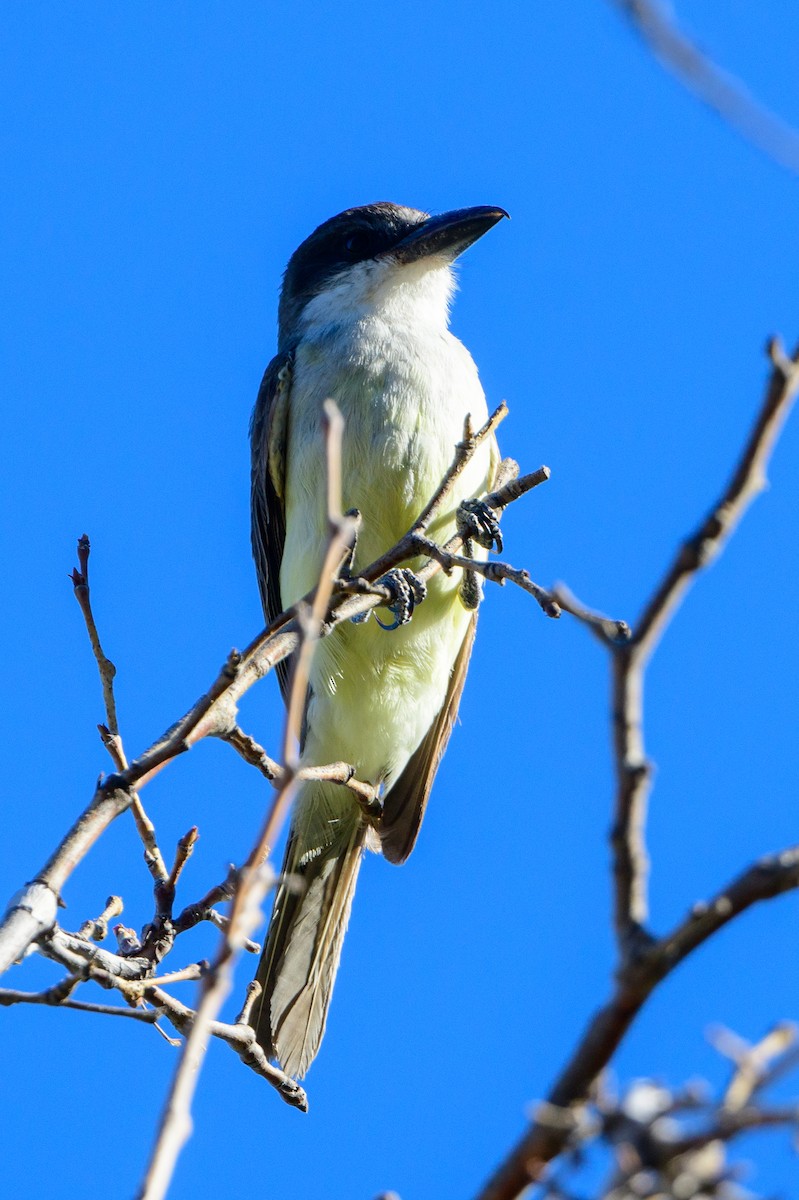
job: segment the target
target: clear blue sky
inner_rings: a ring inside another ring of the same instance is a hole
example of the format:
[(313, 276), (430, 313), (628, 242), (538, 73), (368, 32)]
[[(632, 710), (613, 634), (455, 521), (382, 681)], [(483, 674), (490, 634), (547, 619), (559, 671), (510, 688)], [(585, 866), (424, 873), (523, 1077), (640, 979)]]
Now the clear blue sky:
[[(0, 206), (5, 247), (0, 321), (3, 421), (4, 832), (0, 876), (6, 894), (35, 870), (109, 765), (94, 730), (103, 713), (93, 662), (68, 579), (76, 536), (90, 533), (95, 606), (107, 651), (117, 663), (120, 721), (129, 753), (140, 751), (207, 686), (227, 652), (259, 629), (259, 605), (249, 553), (247, 422), (263, 368), (273, 353), (277, 289), (287, 255), (318, 222), (349, 205), (385, 198), (432, 210), (499, 203), (513, 215), (464, 257), (453, 325), (476, 357), (490, 401), (510, 403), (501, 445), (529, 470), (546, 461), (553, 479), (506, 517), (507, 557), (545, 583), (564, 578), (586, 601), (632, 620), (681, 536), (694, 525), (721, 488), (761, 396), (766, 335), (799, 336), (799, 212), (796, 179), (763, 158), (665, 76), (604, 3), (382, 4), (40, 3), (4, 6)], [(359, 1198), (394, 1187), (404, 1199), (470, 1196), (518, 1132), (607, 988), (611, 959), (607, 834), (610, 806), (606, 665), (600, 648), (567, 618), (549, 623), (524, 594), (496, 589), (487, 597), (462, 711), (415, 856), (401, 871), (373, 858), (364, 865), (324, 1048), (309, 1077), (310, 1115), (290, 1111), (222, 1046), (213, 1046), (200, 1083), (195, 1134), (180, 1163), (173, 1198), (244, 1195)], [(654, 926), (664, 928), (754, 857), (796, 840), (799, 421), (793, 420), (775, 454), (771, 482), (725, 554), (688, 597), (649, 673), (648, 747), (658, 766), (650, 826)], [(56, 1186), (62, 1198), (133, 1194), (177, 1054), (150, 1029), (66, 1012), (2, 1010), (4, 1166), (0, 1194), (31, 1200)], [(799, 1018), (795, 896), (753, 912), (688, 962), (651, 1003), (616, 1061), (621, 1078), (725, 1075), (703, 1032), (714, 1021), (755, 1039), (775, 1018)], [(204, 745), (163, 774), (144, 794), (166, 849), (194, 822), (203, 835), (185, 877), (183, 900), (197, 898), (246, 852), (268, 797), (267, 786), (224, 745)], [(709, 6), (684, 1), (676, 9), (719, 60), (787, 118), (799, 123), (798, 16), (791, 0)], [(125, 895), (125, 923), (142, 926), (152, 909), (131, 821), (122, 820), (68, 883), (66, 920), (78, 924), (116, 891)], [(744, 1145), (761, 1166), (748, 1182), (769, 1195), (794, 1188), (796, 1163), (783, 1136)], [(242, 724), (274, 749), (281, 709), (270, 681), (247, 697)], [(54, 982), (54, 968), (34, 961), (15, 972), (18, 987)], [(176, 964), (210, 951), (207, 930), (176, 951)]]

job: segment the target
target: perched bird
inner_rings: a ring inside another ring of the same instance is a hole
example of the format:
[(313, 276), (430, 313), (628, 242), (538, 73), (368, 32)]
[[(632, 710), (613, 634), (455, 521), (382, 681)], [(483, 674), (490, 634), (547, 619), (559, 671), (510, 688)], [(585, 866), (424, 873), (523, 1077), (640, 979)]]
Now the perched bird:
[[(396, 543), (419, 515), (449, 467), (469, 414), (475, 429), (487, 420), (486, 401), (472, 357), (448, 329), (454, 259), (506, 215), (501, 208), (476, 206), (436, 216), (383, 202), (347, 210), (322, 224), (299, 247), (288, 262), (280, 297), (278, 351), (265, 373), (252, 418), (252, 542), (262, 600), (268, 621), (317, 586), (327, 535), (323, 402), (332, 397), (343, 415), (342, 484), (344, 509), (358, 509), (362, 519), (351, 570), (356, 573)], [(463, 574), (439, 572), (410, 621), (375, 619), (342, 625), (318, 644), (311, 672), (302, 733), (301, 763), (310, 766), (343, 760), (354, 765), (359, 778), (379, 787), (383, 807), (380, 819), (371, 823), (350, 791), (331, 783), (305, 782), (295, 800), (283, 871), (257, 977), (263, 988), (252, 1017), (259, 1043), (291, 1076), (303, 1076), (319, 1049), (364, 848), (379, 849), (392, 863), (403, 863), (415, 844), (432, 783), (455, 720), (474, 636), (476, 613), (462, 592)], [(442, 542), (455, 531), (457, 506), (490, 486), (498, 459), (495, 441), (486, 441), (465, 469), (430, 536)], [(397, 571), (389, 581), (399, 599), (392, 611), (404, 619), (422, 595), (410, 571)], [(289, 671), (283, 663), (279, 678), (285, 696)]]

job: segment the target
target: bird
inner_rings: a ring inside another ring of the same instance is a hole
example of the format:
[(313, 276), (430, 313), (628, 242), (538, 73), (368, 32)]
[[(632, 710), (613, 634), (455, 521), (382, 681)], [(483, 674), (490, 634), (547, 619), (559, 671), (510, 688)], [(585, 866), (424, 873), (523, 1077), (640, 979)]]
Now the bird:
[[(344, 418), (341, 457), (342, 504), (361, 515), (351, 570), (355, 574), (395, 544), (410, 528), (445, 475), (468, 419), (476, 429), (488, 419), (486, 401), (473, 358), (448, 327), (456, 258), (508, 214), (497, 206), (468, 207), (435, 215), (385, 201), (348, 209), (321, 224), (293, 253), (285, 271), (279, 300), (277, 352), (265, 371), (250, 424), (252, 545), (264, 613), (269, 622), (316, 587), (328, 536), (323, 404), (332, 398)], [(364, 849), (379, 850), (390, 863), (404, 863), (414, 847), (435, 775), (456, 718), (475, 632), (476, 602), (463, 586), (464, 572), (436, 573), (425, 592), (409, 567), (384, 580), (398, 598), (369, 619), (342, 623), (317, 645), (309, 677), (300, 749), (302, 767), (344, 761), (379, 792), (380, 818), (371, 820), (350, 790), (329, 782), (303, 782), (294, 801), (283, 867), (256, 979), (262, 987), (250, 1017), (258, 1042), (289, 1076), (304, 1077), (321, 1043)], [(428, 536), (441, 541), (455, 533), (459, 504), (488, 490), (500, 459), (494, 438), (485, 439), (461, 475)], [(284, 699), (288, 696), (290, 664), (283, 661), (277, 670)]]

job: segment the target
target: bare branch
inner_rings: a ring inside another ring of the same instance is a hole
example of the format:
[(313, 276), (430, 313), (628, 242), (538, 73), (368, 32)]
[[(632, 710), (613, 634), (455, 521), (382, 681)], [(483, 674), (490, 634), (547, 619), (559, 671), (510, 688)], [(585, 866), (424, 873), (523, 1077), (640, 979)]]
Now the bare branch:
[[(551, 475), (550, 467), (542, 466), (535, 471), (522, 476), (518, 475), (518, 465), (512, 460), (505, 459), (500, 465), (495, 489), (485, 497), (485, 503), (499, 514), (513, 502), (550, 479)], [(515, 473), (510, 473), (501, 469), (509, 464), (515, 469)]]
[(720, 1113), (717, 1122), (693, 1135), (675, 1140), (669, 1148), (675, 1158), (700, 1149), (712, 1142), (729, 1142), (742, 1134), (756, 1130), (780, 1128), (795, 1128), (799, 1123), (799, 1104), (765, 1108), (757, 1106), (743, 1108), (733, 1113)]
[(96, 1004), (68, 999), (52, 999), (60, 984), (55, 987), (39, 993), (32, 993), (10, 989), (0, 989), (0, 1006), (9, 1006), (21, 1003), (68, 1009), (94, 1014), (135, 1019), (153, 1025), (159, 1018), (159, 1012), (149, 1009)]
[(577, 599), (571, 591), (562, 583), (558, 583), (552, 590), (552, 597), (561, 609), (585, 624), (589, 631), (597, 637), (604, 646), (611, 646), (629, 641), (632, 635), (629, 625), (624, 621), (607, 617), (590, 609)]
[[(337, 762), (313, 767), (306, 767), (297, 771), (297, 780), (315, 780), (334, 783), (346, 788), (354, 794), (369, 815), (379, 816), (381, 808), (377, 801), (378, 790), (373, 786), (355, 778), (355, 768), (351, 764)], [(254, 766), (274, 786), (280, 786), (283, 779), (283, 769), (277, 761), (271, 758), (260, 744), (242, 730), (237, 724), (222, 735), (222, 739), (232, 745), (245, 761)]]
[[(75, 596), (81, 609), (100, 676), (106, 715), (106, 724), (97, 726), (101, 737), (113, 760), (117, 771), (124, 771), (128, 765), (119, 731), (113, 683), (116, 673), (116, 667), (103, 651), (91, 604), (89, 581), (90, 540), (85, 533), (78, 541), (77, 551), (79, 566), (71, 574)], [(156, 840), (155, 829), (144, 808), (138, 795), (134, 792), (131, 804), (131, 809), (141, 839), (145, 849), (145, 861), (154, 879), (163, 878), (167, 872)]]
[(722, 70), (679, 29), (664, 5), (652, 0), (610, 0), (611, 4), (625, 16), (659, 61), (690, 91), (696, 95), (758, 149), (794, 173), (799, 173), (799, 133), (750, 95), (744, 84)]
[(716, 558), (753, 499), (765, 486), (767, 463), (799, 387), (799, 346), (790, 360), (774, 338), (767, 348), (773, 367), (760, 410), (726, 490), (697, 531), (685, 541), (646, 606), (627, 644), (611, 646), (613, 663), (613, 700), (617, 803), (612, 836), (616, 885), (615, 925), (623, 955), (635, 951), (639, 932), (648, 918), (647, 884), (648, 862), (643, 835), (652, 769), (643, 746), (643, 701), (644, 675), (648, 660), (697, 572)]
[(685, 540), (637, 622), (634, 635), (637, 658), (645, 663), (696, 573), (716, 559), (751, 503), (767, 484), (767, 467), (774, 447), (792, 407), (799, 385), (799, 345), (789, 358), (777, 338), (770, 340), (766, 349), (772, 368), (762, 405), (727, 487), (700, 527)]
[(113, 820), (127, 809), (132, 801), (131, 792), (108, 781), (99, 784), (90, 805), (78, 819), (34, 881), (24, 887), (12, 901), (0, 925), (0, 975), (20, 958), (31, 944), (53, 928), (58, 907), (58, 897), (66, 879)]
[(420, 552), (439, 564), (445, 572), (449, 573), (456, 568), (471, 571), (489, 581), (502, 585), (507, 581), (514, 583), (534, 598), (547, 616), (557, 619), (560, 615), (560, 608), (552, 594), (532, 580), (527, 571), (513, 567), (509, 564), (492, 560), (483, 561), (449, 552), (428, 539), (417, 536), (415, 540)]
[(221, 735), (222, 740), (230, 744), (245, 761), (258, 769), (265, 778), (271, 783), (279, 780), (282, 774), (282, 768), (279, 762), (269, 756), (263, 747), (241, 729), (237, 724), (234, 724)]
[[(233, 1025), (211, 1019), (208, 1025), (209, 1035), (220, 1039), (233, 1048), (245, 1064), (270, 1083), (290, 1106), (307, 1112), (307, 1098), (303, 1088), (294, 1080), (269, 1062), (264, 1052), (255, 1039), (255, 1031), (247, 1022), (247, 1004), (252, 1004), (257, 997), (259, 985), (250, 983), (245, 1006)], [(155, 985), (145, 989), (145, 998), (157, 1008), (159, 1017), (166, 1017), (179, 1032), (190, 1036), (197, 1019), (197, 1014)]]
[(71, 574), (75, 596), (81, 608), (100, 675), (108, 727), (111, 734), (115, 735), (119, 733), (113, 685), (116, 669), (115, 665), (103, 652), (90, 601), (88, 564), (90, 553), (90, 540), (85, 533), (79, 539), (77, 549), (79, 565)]
[[(755, 903), (799, 887), (799, 846), (752, 865), (707, 904), (697, 905), (677, 928), (659, 939), (647, 932), (647, 860), (644, 832), (651, 768), (645, 754), (643, 735), (643, 688), (646, 663), (696, 573), (716, 556), (763, 485), (769, 457), (799, 387), (799, 347), (789, 359), (775, 339), (768, 348), (773, 368), (762, 405), (726, 490), (696, 533), (686, 540), (654, 592), (628, 641), (619, 641), (611, 623), (586, 609), (562, 587), (553, 593), (559, 604), (586, 624), (610, 651), (613, 674), (612, 716), (617, 784), (615, 820), (611, 836), (615, 885), (615, 926), (619, 949), (617, 988), (608, 1003), (596, 1014), (548, 1096), (548, 1105), (569, 1115), (582, 1103), (656, 985), (695, 949)], [(480, 1200), (509, 1200), (518, 1196), (563, 1149), (569, 1132), (538, 1119), (513, 1150), (480, 1195)]]
[[(442, 482), (412, 527), (412, 532), (423, 534), (438, 515), (445, 501), (450, 495), (456, 481), (479, 447), (487, 440), (493, 438), (498, 427), (508, 414), (508, 407), (503, 401), (477, 433), (473, 433), (470, 416), (466, 418), (463, 440), (456, 446), (455, 457)], [(378, 570), (378, 575), (386, 572)]]
[[(549, 1093), (544, 1112), (512, 1150), (479, 1195), (478, 1200), (514, 1200), (541, 1175), (547, 1164), (561, 1152), (574, 1125), (574, 1109), (587, 1100), (590, 1090), (656, 986), (686, 958), (732, 920), (756, 904), (799, 887), (799, 845), (752, 865), (707, 903), (696, 906), (673, 931), (653, 943), (635, 960), (622, 968), (613, 996), (597, 1013)], [(563, 1114), (562, 1122), (552, 1121), (546, 1114), (559, 1109)]]

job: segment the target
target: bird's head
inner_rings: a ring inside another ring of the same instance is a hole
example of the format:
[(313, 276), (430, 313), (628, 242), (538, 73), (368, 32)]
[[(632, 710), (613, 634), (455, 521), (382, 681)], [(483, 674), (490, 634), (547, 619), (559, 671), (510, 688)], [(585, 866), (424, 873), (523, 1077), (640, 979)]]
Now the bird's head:
[(446, 323), (449, 299), (454, 285), (452, 263), (465, 250), (507, 214), (502, 208), (483, 206), (461, 209), (433, 216), (411, 208), (380, 202), (343, 211), (318, 227), (294, 252), (285, 272), (279, 307), (279, 340), (283, 349), (307, 327), (336, 325), (382, 308), (389, 317), (422, 309), (427, 319)]

